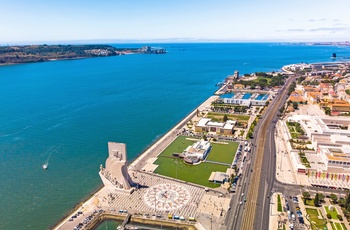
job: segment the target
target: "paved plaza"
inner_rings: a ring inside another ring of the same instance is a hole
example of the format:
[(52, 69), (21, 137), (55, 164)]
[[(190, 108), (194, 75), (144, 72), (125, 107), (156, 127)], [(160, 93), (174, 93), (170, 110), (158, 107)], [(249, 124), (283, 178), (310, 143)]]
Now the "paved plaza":
[(154, 208), (155, 212), (160, 211), (167, 211), (176, 210), (182, 207), (188, 203), (190, 199), (191, 195), (189, 191), (184, 187), (180, 185), (172, 183), (168, 183), (164, 184), (157, 184), (152, 187), (147, 189), (144, 195), (144, 201), (149, 207)]
[[(131, 175), (134, 183), (138, 184), (137, 188), (131, 195), (110, 190), (109, 189), (102, 192), (99, 196), (101, 200), (100, 206), (105, 209), (126, 210), (132, 213), (155, 214), (158, 212), (164, 212), (186, 217), (197, 217), (199, 213), (197, 212), (198, 205), (202, 199), (203, 195), (205, 192), (204, 188), (195, 186), (158, 176), (140, 172), (132, 172)], [(156, 202), (156, 207), (154, 202), (157, 197), (159, 199)]]

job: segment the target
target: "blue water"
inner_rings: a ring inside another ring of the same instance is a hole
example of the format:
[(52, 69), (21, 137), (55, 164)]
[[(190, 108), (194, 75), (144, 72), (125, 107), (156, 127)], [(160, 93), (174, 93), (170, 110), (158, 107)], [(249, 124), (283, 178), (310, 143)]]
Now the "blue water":
[[(164, 55), (131, 55), (100, 58), (4, 66), (0, 67), (0, 100), (1, 104), (0, 123), (0, 200), (0, 229), (47, 229), (101, 184), (98, 174), (99, 166), (107, 156), (107, 141), (127, 142), (128, 157), (131, 161), (156, 139), (162, 135), (216, 90), (215, 84), (221, 81), (235, 70), (239, 70), (241, 74), (254, 72), (279, 70), (281, 66), (289, 63), (330, 61), (330, 56), (334, 51), (339, 56), (350, 56), (350, 49), (342, 47), (323, 47), (294, 45), (264, 44), (162, 44), (169, 52)], [(49, 162), (49, 169), (44, 171), (41, 167), (45, 161)]]
[(231, 93), (228, 93), (220, 95), (220, 98), (231, 98), (236, 94), (233, 92), (229, 92)]
[[(257, 100), (267, 100), (267, 99), (269, 95), (270, 94), (258, 94), (258, 96), (254, 99)], [(230, 98), (234, 97), (235, 93), (233, 92), (232, 92), (225, 94), (219, 96), (222, 98)], [(250, 99), (252, 97), (252, 93), (242, 92), (240, 93), (243, 94), (242, 100), (243, 99)]]
[(254, 99), (257, 100), (266, 100), (267, 96), (266, 98), (266, 94), (260, 94)]
[(242, 99), (250, 99), (251, 97), (251, 93), (244, 93)]

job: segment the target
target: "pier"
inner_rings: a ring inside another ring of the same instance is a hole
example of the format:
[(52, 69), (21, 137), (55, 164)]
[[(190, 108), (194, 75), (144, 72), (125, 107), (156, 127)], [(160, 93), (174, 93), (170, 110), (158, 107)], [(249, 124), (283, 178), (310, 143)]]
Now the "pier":
[(125, 230), (126, 223), (127, 225), (130, 221), (132, 215), (129, 213), (124, 220), (120, 226), (121, 227), (117, 229), (124, 230)]

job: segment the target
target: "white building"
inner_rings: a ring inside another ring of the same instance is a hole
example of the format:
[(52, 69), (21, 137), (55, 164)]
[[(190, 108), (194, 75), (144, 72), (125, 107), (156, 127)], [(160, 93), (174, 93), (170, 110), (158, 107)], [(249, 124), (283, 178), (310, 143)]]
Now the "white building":
[(214, 122), (209, 118), (201, 118), (195, 126), (195, 131), (198, 132), (215, 132), (219, 134), (231, 134), (233, 133), (233, 129), (237, 122), (232, 120), (228, 120), (225, 122)]
[(202, 140), (200, 140), (192, 145), (187, 147), (183, 153), (182, 153), (184, 157), (190, 158), (195, 157), (199, 158), (200, 160), (204, 160), (207, 156), (211, 149), (211, 147), (210, 142)]
[(325, 165), (324, 169), (327, 171), (336, 172), (345, 172), (350, 173), (350, 119), (346, 117), (335, 117), (299, 115), (294, 115), (288, 118), (288, 121), (298, 122), (301, 126), (312, 143), (313, 148), (314, 148), (319, 159), (319, 162), (314, 162), (320, 165)]

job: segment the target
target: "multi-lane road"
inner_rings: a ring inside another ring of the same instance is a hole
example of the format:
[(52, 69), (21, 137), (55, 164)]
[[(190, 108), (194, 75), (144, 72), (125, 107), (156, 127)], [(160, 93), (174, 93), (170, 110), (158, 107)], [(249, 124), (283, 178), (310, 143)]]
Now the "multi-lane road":
[[(279, 95), (271, 103), (267, 108), (255, 129), (254, 138), (251, 142), (251, 154), (248, 155), (245, 166), (244, 166), (241, 179), (237, 187), (235, 197), (232, 199), (231, 204), (232, 209), (228, 214), (227, 225), (227, 229), (268, 229), (269, 221), (270, 196), (275, 180), (275, 155), (276, 151), (274, 141), (275, 125), (277, 121), (277, 117), (278, 109), (283, 106), (286, 100), (288, 88), (295, 78), (292, 75), (286, 82), (284, 86), (280, 91)], [(246, 198), (246, 202), (244, 202), (244, 198)]]

